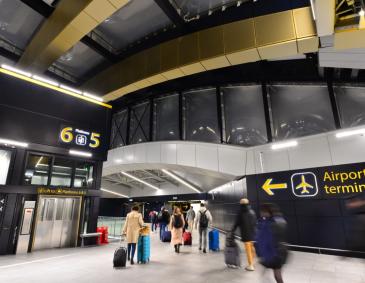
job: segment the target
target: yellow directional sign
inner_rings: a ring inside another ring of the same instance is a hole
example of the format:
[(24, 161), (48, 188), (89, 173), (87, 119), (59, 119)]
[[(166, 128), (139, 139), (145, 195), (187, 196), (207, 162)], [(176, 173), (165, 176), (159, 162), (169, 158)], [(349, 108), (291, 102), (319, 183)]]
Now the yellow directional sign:
[(282, 189), (286, 189), (287, 187), (287, 183), (271, 184), (271, 183), (273, 179), (271, 178), (270, 178), (266, 180), (262, 187), (262, 188), (267, 194), (271, 196), (275, 194), (271, 191), (273, 190)]

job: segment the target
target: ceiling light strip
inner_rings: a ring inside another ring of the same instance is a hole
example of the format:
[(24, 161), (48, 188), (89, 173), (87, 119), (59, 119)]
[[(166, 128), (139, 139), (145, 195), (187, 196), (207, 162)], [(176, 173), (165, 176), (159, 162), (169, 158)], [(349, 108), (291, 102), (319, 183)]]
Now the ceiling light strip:
[(83, 92), (84, 97), (85, 96), (101, 102), (102, 102), (105, 100), (101, 97), (99, 97), (95, 95), (90, 94), (86, 92)]
[(23, 71), (14, 67), (4, 64), (2, 64), (1, 67), (5, 69), (13, 72), (18, 73), (27, 77), (31, 77), (32, 75), (31, 73)]
[(272, 144), (271, 149), (275, 150), (280, 149), (288, 148), (297, 146), (298, 144), (298, 142), (296, 141), (287, 141), (289, 142), (285, 142)]
[(126, 176), (145, 185), (158, 191), (160, 190), (159, 188), (142, 180), (142, 179), (136, 177), (130, 174), (123, 171), (121, 173)]
[(69, 154), (72, 155), (86, 157), (92, 157), (92, 153), (83, 151), (73, 150), (69, 150)]
[(28, 143), (22, 142), (6, 139), (4, 139), (0, 138), (0, 144), (8, 145), (12, 146), (27, 147), (28, 147)]
[(176, 180), (187, 187), (197, 192), (197, 193), (201, 193), (201, 191), (200, 191), (196, 188), (185, 181), (176, 175), (170, 172), (165, 169), (162, 169), (162, 173), (163, 172), (169, 176)]
[(336, 137), (339, 138), (347, 137), (357, 135), (364, 135), (365, 133), (365, 129), (363, 128), (359, 129), (345, 131), (342, 131), (335, 134)]
[(105, 192), (119, 196), (126, 198), (130, 198), (127, 196), (116, 192), (101, 188), (100, 190)]
[(25, 75), (23, 71), (21, 71), (17, 72), (9, 69), (5, 69), (3, 64), (2, 66), (1, 64), (0, 73), (1, 73), (12, 76), (25, 81), (41, 86), (72, 96), (101, 106), (111, 109), (113, 107), (109, 104), (107, 104), (98, 100), (88, 97), (78, 93), (76, 93), (68, 89), (62, 88), (49, 82), (44, 81), (47, 79), (39, 80), (35, 79), (34, 75), (32, 79), (31, 77), (31, 73), (30, 76)]
[(55, 81), (50, 80), (46, 78), (41, 77), (36, 75), (33, 75), (32, 78), (39, 81), (55, 86), (60, 86), (58, 85), (60, 84)]

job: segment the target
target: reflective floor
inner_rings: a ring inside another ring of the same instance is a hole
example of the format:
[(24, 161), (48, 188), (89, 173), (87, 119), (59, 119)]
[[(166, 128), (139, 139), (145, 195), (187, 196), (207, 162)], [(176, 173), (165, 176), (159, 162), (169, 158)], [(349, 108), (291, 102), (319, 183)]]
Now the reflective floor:
[[(182, 253), (178, 255), (173, 253), (172, 248), (169, 244), (160, 243), (156, 234), (152, 234), (152, 261), (146, 265), (134, 265), (121, 270), (113, 270), (112, 265), (112, 259), (114, 250), (118, 245), (115, 243), (100, 247), (68, 249), (59, 249), (37, 252), (22, 256), (6, 256), (0, 257), (0, 282), (18, 283), (47, 282), (81, 282), (94, 283), (125, 282), (135, 283), (144, 282), (154, 283), (167, 282), (187, 282), (191, 283), (234, 282), (256, 282), (265, 283), (273, 282), (271, 271), (265, 272), (258, 264), (256, 272), (247, 272), (243, 268), (234, 270), (225, 267), (222, 252), (216, 253), (201, 254), (197, 249), (195, 234), (193, 241), (195, 240), (192, 247), (182, 247)], [(350, 283), (365, 282), (365, 261), (358, 259), (342, 258), (338, 257), (297, 252), (292, 252), (290, 259), (283, 272), (284, 282), (289, 283), (319, 282), (324, 283), (328, 282), (335, 283)], [(223, 238), (221, 244), (225, 243)]]

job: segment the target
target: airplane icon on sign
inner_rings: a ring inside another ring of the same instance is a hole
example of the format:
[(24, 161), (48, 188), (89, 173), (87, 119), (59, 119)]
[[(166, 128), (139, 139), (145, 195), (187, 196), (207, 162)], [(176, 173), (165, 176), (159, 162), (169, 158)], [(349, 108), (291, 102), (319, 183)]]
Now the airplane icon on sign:
[(309, 194), (308, 188), (311, 189), (313, 189), (313, 186), (306, 182), (305, 177), (305, 175), (301, 175), (301, 183), (294, 188), (297, 190), (298, 190), (302, 189), (301, 194)]
[(317, 195), (318, 193), (318, 188), (316, 176), (313, 172), (302, 172), (298, 173), (294, 173), (291, 177), (292, 191), (295, 196), (300, 197), (313, 197)]

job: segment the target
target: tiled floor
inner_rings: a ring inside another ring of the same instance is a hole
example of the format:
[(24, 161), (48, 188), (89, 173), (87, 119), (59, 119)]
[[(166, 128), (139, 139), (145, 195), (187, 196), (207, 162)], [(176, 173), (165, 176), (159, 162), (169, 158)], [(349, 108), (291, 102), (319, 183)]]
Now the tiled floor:
[[(118, 247), (116, 243), (100, 247), (54, 250), (43, 251), (21, 256), (6, 256), (0, 257), (0, 282), (18, 283), (65, 282), (109, 283), (116, 282), (126, 282), (133, 283), (146, 282), (150, 283), (171, 282), (207, 283), (224, 282), (256, 282), (265, 283), (274, 282), (270, 269), (264, 273), (264, 269), (258, 265), (255, 272), (248, 272), (243, 269), (229, 269), (224, 266), (223, 252), (202, 254), (197, 249), (195, 236), (195, 244), (191, 247), (182, 247), (182, 253), (178, 255), (173, 253), (172, 248), (169, 244), (159, 242), (156, 234), (152, 234), (152, 256), (150, 264), (129, 266), (125, 269), (119, 270), (112, 269), (112, 260), (114, 249)], [(284, 269), (284, 282), (289, 283), (356, 283), (360, 282), (365, 283), (365, 264), (363, 260), (296, 252), (292, 252), (288, 263)], [(221, 247), (225, 243), (222, 238)], [(243, 260), (246, 255), (242, 254)]]

